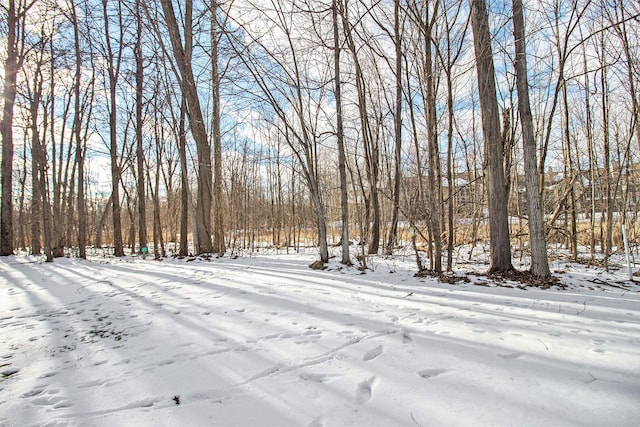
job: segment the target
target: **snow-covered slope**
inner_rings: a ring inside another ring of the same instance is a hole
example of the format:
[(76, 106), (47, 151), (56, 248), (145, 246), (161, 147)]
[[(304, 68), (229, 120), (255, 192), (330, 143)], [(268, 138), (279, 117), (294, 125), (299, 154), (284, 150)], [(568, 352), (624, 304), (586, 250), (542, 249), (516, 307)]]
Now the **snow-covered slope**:
[(310, 271), (311, 255), (271, 255), (235, 259), (193, 260), (58, 260), (50, 265), (28, 257), (0, 258), (0, 425), (202, 426), (543, 425), (638, 425), (640, 421), (640, 295), (635, 284), (606, 286), (609, 277), (594, 269), (567, 267), (561, 277), (568, 290), (477, 286), (474, 281), (452, 285), (413, 277), (413, 266), (399, 261), (380, 261), (366, 274), (334, 264), (326, 271)]

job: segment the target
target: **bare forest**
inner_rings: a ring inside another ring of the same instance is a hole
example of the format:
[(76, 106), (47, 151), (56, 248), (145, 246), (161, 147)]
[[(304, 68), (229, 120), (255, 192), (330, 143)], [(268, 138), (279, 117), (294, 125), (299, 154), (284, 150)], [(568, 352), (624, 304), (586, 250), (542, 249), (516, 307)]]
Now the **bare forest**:
[(549, 277), (550, 257), (560, 256), (609, 267), (610, 255), (618, 252), (637, 257), (640, 240), (640, 3), (623, 0), (435, 0), (427, 2), (408, 0), (234, 0), (209, 2), (198, 0), (2, 0), (0, 4), (0, 53), (2, 169), (0, 256), (22, 251), (45, 255), (48, 261), (64, 256), (144, 254), (153, 257), (200, 255), (234, 256), (268, 247), (289, 251), (312, 246), (323, 264), (341, 247), (341, 263), (365, 268), (369, 254), (390, 255), (409, 248), (419, 269), (439, 273), (452, 269), (460, 247), (488, 242), (491, 273), (513, 271), (513, 259), (526, 257), (534, 276)]

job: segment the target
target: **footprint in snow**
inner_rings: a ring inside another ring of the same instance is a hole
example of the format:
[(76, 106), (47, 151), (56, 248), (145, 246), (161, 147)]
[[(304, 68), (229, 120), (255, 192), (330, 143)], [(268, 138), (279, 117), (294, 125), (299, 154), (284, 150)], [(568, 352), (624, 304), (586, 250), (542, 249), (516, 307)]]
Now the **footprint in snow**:
[(322, 335), (323, 333), (323, 331), (322, 330), (318, 330), (316, 327), (310, 326), (306, 328), (307, 330), (302, 334), (306, 336), (315, 335)]
[(61, 396), (57, 396), (58, 390), (52, 390), (46, 393), (49, 395), (40, 395), (31, 400), (31, 403), (37, 406), (49, 406), (53, 409), (57, 409), (68, 408), (74, 405), (72, 403)]
[(0, 378), (5, 379), (17, 374), (18, 372), (19, 374), (19, 369), (15, 369), (11, 368), (13, 369), (7, 369), (1, 372), (0, 373)]
[(98, 388), (108, 383), (108, 380), (102, 379), (98, 379), (96, 380), (92, 380), (77, 384), (76, 387), (80, 389), (85, 389)]
[(363, 361), (368, 361), (373, 359), (381, 355), (383, 351), (383, 347), (384, 346), (380, 345), (370, 350), (366, 353), (363, 356)]
[(372, 396), (372, 392), (373, 384), (375, 380), (375, 376), (367, 380), (359, 383), (356, 391), (356, 400), (358, 404), (363, 404), (369, 401)]
[(437, 376), (450, 372), (450, 370), (448, 369), (426, 369), (422, 370), (416, 372), (421, 378), (426, 379), (430, 379)]
[(291, 333), (283, 333), (279, 335), (278, 338), (283, 339), (288, 339), (295, 338), (296, 336), (295, 334)]
[(46, 390), (43, 388), (37, 388), (23, 394), (22, 395), (21, 397), (25, 398), (29, 398), (34, 397), (43, 393)]
[(329, 379), (329, 375), (325, 374), (303, 373), (301, 375), (300, 373), (300, 378), (305, 381), (309, 381), (319, 383), (324, 383), (328, 381)]
[(503, 359), (508, 360), (516, 359), (522, 356), (522, 353), (521, 353), (515, 352), (517, 353), (512, 353), (498, 354), (499, 357)]
[(50, 378), (58, 374), (55, 372), (48, 372), (43, 374), (37, 379), (43, 379)]

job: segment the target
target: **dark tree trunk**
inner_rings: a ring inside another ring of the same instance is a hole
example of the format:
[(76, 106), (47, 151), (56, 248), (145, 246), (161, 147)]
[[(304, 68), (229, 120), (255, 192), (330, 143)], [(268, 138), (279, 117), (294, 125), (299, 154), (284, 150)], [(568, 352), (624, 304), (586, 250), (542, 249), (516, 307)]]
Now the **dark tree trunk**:
[(213, 251), (222, 256), (225, 254), (226, 250), (224, 230), (222, 179), (222, 159), (220, 113), (220, 79), (218, 67), (218, 46), (217, 23), (217, 0), (213, 0), (210, 7), (211, 19), (211, 33), (210, 35), (212, 44), (211, 53), (212, 70), (211, 74), (212, 82), (213, 108), (211, 120), (211, 128), (213, 143), (214, 167), (213, 197), (214, 207), (213, 214), (214, 218), (213, 231)]
[[(77, 184), (78, 238), (77, 242), (79, 250), (78, 255), (81, 258), (86, 259), (87, 233), (87, 225), (84, 184), (84, 159), (86, 148), (82, 137), (81, 128), (82, 107), (81, 104), (81, 93), (80, 89), (82, 72), (82, 56), (80, 42), (79, 25), (76, 12), (75, 7), (71, 7), (72, 18), (72, 22), (74, 29), (75, 54), (76, 60), (74, 90), (74, 113), (73, 130), (76, 147), (75, 156), (75, 166), (77, 169)], [(71, 211), (73, 194), (73, 184), (69, 194), (69, 211)], [(70, 216), (69, 228), (71, 228), (71, 216)]]
[(136, 104), (135, 108), (136, 124), (135, 135), (136, 133), (136, 154), (138, 174), (137, 179), (138, 219), (138, 230), (140, 249), (140, 253), (143, 253), (143, 248), (147, 246), (146, 207), (145, 180), (145, 162), (143, 144), (143, 87), (144, 71), (142, 47), (142, 26), (140, 4), (140, 0), (136, 0), (136, 9), (137, 29), (135, 51), (136, 73), (135, 71), (136, 93)]
[(400, 0), (394, 0), (394, 22), (395, 64), (395, 70), (396, 84), (394, 122), (395, 143), (394, 164), (395, 168), (394, 173), (393, 206), (391, 224), (386, 250), (386, 255), (392, 255), (394, 246), (397, 240), (398, 219), (400, 206), (400, 193), (402, 176), (401, 171), (402, 128), (402, 47), (400, 35)]
[(2, 192), (0, 207), (0, 256), (12, 255), (14, 250), (13, 233), (13, 190), (12, 186), (13, 162), (13, 127), (14, 105), (16, 94), (16, 86), (17, 74), (19, 67), (18, 60), (17, 37), (18, 23), (15, 0), (9, 0), (7, 12), (7, 45), (7, 55), (4, 70), (3, 115), (0, 124), (0, 136), (2, 140), (1, 186)]
[(440, 202), (441, 198), (441, 189), (440, 184), (441, 180), (440, 161), (438, 143), (435, 88), (434, 70), (432, 56), (432, 42), (433, 44), (432, 31), (433, 22), (427, 14), (425, 21), (426, 25), (424, 37), (425, 49), (424, 55), (425, 59), (424, 68), (426, 90), (425, 88), (426, 104), (425, 108), (427, 127), (428, 151), (428, 163), (429, 167), (428, 182), (430, 197), (432, 201), (429, 208), (429, 227), (431, 238), (433, 239), (434, 249), (432, 260), (432, 269), (439, 274), (442, 270), (442, 240), (441, 235), (442, 225), (441, 223), (442, 211)]
[(489, 273), (512, 271), (508, 216), (506, 186), (504, 173), (503, 150), (501, 143), (500, 121), (495, 82), (495, 73), (486, 5), (485, 0), (471, 0), (471, 21), (473, 30), (479, 94), (482, 114), (482, 124), (487, 165), (486, 174), (489, 215), (490, 237), (490, 262)]
[(181, 103), (178, 140), (181, 174), (181, 193), (180, 197), (181, 205), (180, 228), (180, 241), (179, 256), (188, 256), (188, 241), (187, 237), (188, 229), (189, 207), (189, 187), (186, 152), (186, 131), (185, 126), (186, 104), (184, 96)]
[[(112, 207), (112, 214), (114, 239), (114, 256), (119, 257), (124, 256), (122, 232), (120, 190), (121, 170), (118, 156), (117, 131), (117, 84), (119, 77), (120, 61), (122, 50), (122, 46), (119, 47), (119, 52), (116, 58), (112, 48), (109, 16), (107, 8), (108, 0), (102, 0), (107, 54), (107, 65), (109, 84), (109, 122), (110, 142), (109, 147), (111, 163)], [(121, 37), (123, 30), (121, 19), (118, 25)], [(120, 19), (122, 14), (119, 14)]]
[(334, 76), (336, 111), (337, 138), (338, 152), (338, 164), (340, 181), (341, 219), (342, 223), (341, 240), (342, 252), (341, 263), (347, 265), (351, 265), (349, 242), (349, 218), (346, 167), (346, 159), (344, 143), (344, 131), (342, 105), (341, 84), (340, 51), (341, 52), (339, 36), (338, 15), (338, 4), (337, 0), (333, 0), (332, 8), (334, 54)]
[(528, 224), (530, 237), (531, 257), (531, 273), (536, 276), (547, 277), (551, 275), (548, 263), (547, 250), (545, 236), (543, 209), (541, 205), (539, 183), (539, 176), (537, 168), (537, 155), (533, 122), (529, 98), (529, 89), (527, 72), (524, 14), (522, 0), (513, 0), (513, 19), (516, 56), (515, 63), (518, 97), (518, 107), (522, 129), (525, 182), (528, 207)]
[[(190, 42), (186, 43), (186, 49), (182, 44), (180, 31), (176, 18), (173, 5), (171, 0), (161, 0), (162, 5), (176, 62), (180, 72), (182, 83), (182, 90), (188, 106), (187, 111), (192, 134), (196, 144), (198, 161), (197, 172), (198, 186), (197, 184), (196, 228), (195, 232), (197, 245), (196, 250), (197, 254), (213, 252), (211, 224), (212, 188), (212, 176), (211, 149), (205, 127), (191, 62)], [(186, 39), (190, 39), (191, 26), (188, 22), (185, 29)], [(187, 0), (186, 11), (189, 16), (192, 8), (191, 0)]]

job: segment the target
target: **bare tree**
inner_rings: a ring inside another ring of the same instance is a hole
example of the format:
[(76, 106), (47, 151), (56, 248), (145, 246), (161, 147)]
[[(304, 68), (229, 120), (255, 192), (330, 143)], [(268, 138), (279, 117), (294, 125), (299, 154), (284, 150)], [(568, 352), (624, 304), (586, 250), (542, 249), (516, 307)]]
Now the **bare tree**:
[[(295, 38), (292, 16), (286, 5), (271, 0), (269, 12), (274, 14), (273, 23), (284, 36), (282, 45), (277, 49), (269, 50), (257, 36), (249, 36), (251, 46), (263, 55), (250, 54), (244, 51), (240, 58), (259, 89), (259, 100), (270, 108), (276, 117), (270, 121), (276, 128), (278, 134), (292, 150), (300, 168), (300, 172), (309, 191), (310, 200), (316, 215), (315, 220), (317, 226), (320, 261), (325, 264), (329, 260), (327, 240), (326, 215), (320, 178), (319, 159), (318, 117), (320, 101), (325, 97), (324, 84), (320, 86), (323, 90), (317, 91), (318, 83), (313, 80), (309, 69), (304, 67), (310, 63), (303, 59), (306, 52), (297, 50), (296, 45), (302, 41)], [(243, 42), (234, 39), (231, 43), (238, 55)]]
[[(67, 139), (67, 131), (69, 118), (73, 97), (73, 84), (70, 88), (64, 83), (58, 84), (58, 65), (55, 57), (49, 63), (50, 67), (49, 72), (50, 102), (49, 115), (50, 130), (49, 135), (51, 146), (51, 176), (53, 196), (52, 209), (52, 219), (54, 226), (52, 232), (53, 257), (64, 257), (65, 246), (71, 246), (70, 237), (66, 232), (66, 227), (63, 226), (65, 217), (73, 215), (73, 209), (68, 209), (64, 202), (69, 185), (69, 168), (72, 161), (72, 141)], [(73, 40), (65, 39), (69, 47), (65, 55), (61, 55), (63, 59), (73, 58)], [(53, 52), (57, 47), (54, 43), (55, 37), (49, 37), (49, 51)], [(60, 124), (58, 133), (58, 99), (62, 107)], [(68, 23), (69, 17), (63, 15), (64, 19)]]
[(24, 1), (8, 0), (6, 12), (7, 38), (6, 42), (7, 54), (4, 67), (3, 102), (2, 118), (0, 122), (0, 137), (2, 141), (1, 185), (2, 191), (0, 206), (0, 256), (12, 255), (14, 250), (13, 231), (13, 156), (14, 152), (13, 127), (14, 107), (17, 89), (16, 83), (18, 73), (24, 61), (24, 21), (27, 12), (37, 0)]
[(135, 116), (136, 120), (135, 127), (136, 144), (137, 174), (138, 221), (139, 243), (139, 252), (143, 253), (143, 248), (147, 246), (146, 205), (145, 180), (145, 160), (143, 144), (143, 129), (144, 125), (143, 116), (143, 109), (144, 103), (143, 92), (144, 70), (144, 61), (142, 49), (142, 15), (140, 7), (140, 0), (136, 0), (135, 6), (136, 24), (136, 36), (134, 52), (136, 66), (135, 71), (135, 79), (136, 87)]
[[(374, 254), (378, 252), (380, 241), (380, 229), (381, 225), (379, 193), (378, 189), (379, 181), (379, 137), (373, 133), (373, 125), (370, 120), (367, 96), (368, 85), (360, 59), (358, 47), (355, 42), (357, 32), (355, 24), (350, 21), (348, 0), (342, 0), (342, 14), (343, 30), (345, 34), (347, 48), (351, 55), (354, 67), (354, 76), (357, 95), (357, 103), (360, 126), (360, 131), (368, 183), (368, 195), (365, 195), (366, 219), (365, 227), (369, 230), (368, 237), (368, 254)], [(361, 21), (362, 17), (358, 17), (357, 22)], [(364, 194), (364, 186), (361, 186)]]
[(336, 114), (336, 136), (338, 148), (338, 165), (340, 181), (340, 198), (342, 229), (341, 235), (342, 255), (341, 262), (346, 265), (351, 265), (349, 246), (349, 223), (348, 192), (346, 172), (346, 159), (344, 139), (344, 130), (343, 117), (341, 79), (341, 69), (340, 65), (341, 55), (340, 34), (339, 29), (338, 10), (339, 4), (337, 0), (332, 0), (332, 7), (333, 40), (334, 58), (334, 75)]
[(48, 189), (48, 172), (46, 139), (43, 134), (48, 128), (47, 123), (48, 115), (44, 115), (43, 123), (40, 123), (40, 111), (41, 103), (45, 103), (43, 95), (44, 76), (43, 69), (46, 64), (46, 40), (50, 35), (44, 35), (44, 28), (41, 28), (41, 37), (34, 47), (31, 63), (32, 67), (30, 79), (26, 84), (29, 100), (30, 128), (31, 132), (32, 186), (32, 251), (38, 255), (43, 248), (47, 262), (53, 261), (52, 240), (52, 227), (50, 201)]
[(27, 84), (28, 88), (27, 90), (32, 93), (30, 97), (31, 141), (31, 188), (32, 192), (31, 205), (31, 236), (30, 249), (32, 254), (40, 255), (42, 248), (42, 240), (43, 202), (43, 197), (42, 188), (40, 180), (40, 168), (41, 158), (44, 154), (41, 147), (39, 123), (39, 105), (42, 95), (42, 58), (32, 61), (35, 68), (33, 75), (33, 89), (30, 88), (31, 84)]
[(515, 62), (518, 96), (518, 106), (523, 138), (523, 150), (526, 192), (528, 204), (528, 224), (530, 237), (531, 257), (531, 273), (536, 276), (547, 277), (551, 275), (548, 264), (544, 225), (543, 209), (540, 201), (539, 178), (537, 167), (536, 147), (532, 116), (529, 98), (529, 89), (527, 73), (527, 67), (524, 18), (522, 0), (513, 0), (513, 20), (516, 58)]
[(121, 212), (120, 189), (121, 176), (122, 172), (120, 167), (118, 154), (117, 105), (117, 87), (120, 74), (123, 53), (124, 29), (124, 24), (122, 18), (122, 3), (118, 1), (117, 12), (117, 30), (120, 36), (116, 39), (117, 45), (115, 50), (113, 46), (109, 13), (109, 0), (102, 0), (105, 38), (105, 51), (107, 62), (109, 101), (108, 105), (109, 111), (109, 151), (111, 160), (112, 210), (112, 214), (114, 238), (114, 256), (119, 257), (124, 256), (122, 235)]
[(500, 119), (496, 94), (495, 73), (486, 5), (485, 0), (471, 0), (471, 15), (479, 92), (482, 115), (482, 124), (486, 157), (487, 162), (486, 173), (489, 214), (490, 238), (490, 263), (489, 272), (494, 273), (512, 271), (510, 240), (507, 207), (507, 197), (504, 173), (503, 148), (501, 142)]
[[(455, 106), (454, 93), (454, 68), (464, 52), (464, 43), (469, 23), (468, 17), (463, 21), (464, 25), (457, 24), (463, 7), (463, 2), (454, 2), (453, 17), (450, 17), (445, 2), (443, 16), (446, 26), (445, 32), (446, 42), (446, 49), (438, 49), (438, 55), (443, 66), (445, 75), (447, 91), (447, 164), (446, 168), (447, 178), (447, 217), (448, 221), (447, 254), (447, 270), (451, 272), (453, 265), (453, 256), (455, 244), (455, 194), (456, 186), (454, 158)], [(454, 31), (457, 26), (462, 27), (458, 32)]]
[[(179, 102), (168, 102), (166, 106), (168, 110), (168, 116), (166, 120), (170, 120), (174, 140), (178, 153), (178, 160), (180, 167), (180, 207), (179, 211), (180, 217), (179, 231), (180, 235), (178, 254), (183, 257), (189, 255), (188, 236), (190, 209), (190, 192), (189, 169), (187, 154), (187, 136), (188, 132), (186, 124), (187, 118), (187, 104), (185, 91), (181, 90), (177, 93), (170, 77), (171, 71), (181, 84), (180, 73), (173, 58), (169, 56), (161, 37), (161, 32), (158, 26), (153, 26), (162, 52), (158, 57), (158, 69), (161, 73), (160, 80), (162, 82), (165, 93), (169, 94), (168, 100), (178, 98)], [(185, 45), (184, 51), (189, 59), (193, 48), (193, 40), (191, 32), (185, 32)], [(191, 9), (187, 8), (185, 16), (186, 27), (192, 27)], [(157, 21), (157, 16), (151, 16), (149, 9), (144, 9), (151, 22)], [(197, 234), (194, 233), (194, 248), (197, 252)]]
[(181, 192), (180, 203), (181, 209), (180, 232), (180, 242), (179, 255), (184, 256), (188, 255), (188, 243), (187, 239), (189, 212), (189, 185), (187, 161), (186, 150), (186, 130), (185, 126), (186, 108), (186, 101), (183, 96), (180, 103), (178, 138), (179, 155), (181, 171)]
[(612, 240), (613, 218), (612, 181), (611, 154), (610, 110), (610, 97), (608, 77), (609, 66), (606, 62), (607, 50), (605, 44), (606, 37), (602, 34), (599, 41), (599, 52), (601, 56), (602, 65), (600, 71), (600, 90), (602, 114), (604, 162), (605, 184), (605, 201), (601, 218), (601, 225), (604, 220), (604, 227), (600, 227), (605, 229), (603, 238), (604, 260), (605, 269), (608, 271), (609, 267), (609, 258), (611, 254), (613, 244)]
[[(155, 152), (155, 169), (154, 180), (152, 180), (151, 171), (151, 166), (147, 160), (147, 176), (150, 193), (153, 203), (153, 236), (154, 258), (159, 259), (166, 255), (164, 243), (164, 239), (162, 233), (162, 226), (160, 214), (160, 182), (161, 170), (163, 162), (163, 155), (165, 142), (164, 133), (164, 128), (160, 126), (154, 126)], [(155, 114), (157, 115), (158, 109), (156, 103)], [(159, 122), (156, 116), (155, 123)]]
[[(628, 82), (629, 96), (631, 98), (632, 112), (632, 118), (637, 144), (640, 150), (640, 101), (638, 100), (637, 83), (640, 74), (640, 70), (637, 65), (637, 57), (634, 58), (629, 28), (628, 29), (629, 12), (633, 12), (633, 10), (629, 11), (625, 1), (618, 0), (613, 3), (613, 11), (607, 9), (608, 18), (616, 33), (622, 43), (622, 47), (624, 54)], [(638, 19), (638, 14), (635, 18)]]
[(218, 24), (217, 18), (219, 6), (217, 0), (210, 1), (210, 13), (211, 27), (210, 31), (211, 47), (211, 78), (213, 105), (211, 116), (211, 129), (213, 144), (214, 165), (213, 178), (213, 198), (214, 206), (213, 213), (214, 217), (213, 232), (213, 251), (221, 256), (225, 254), (226, 250), (225, 240), (222, 183), (222, 149), (220, 117), (220, 77), (218, 61), (219, 61), (219, 45)]
[(403, 59), (401, 34), (400, 29), (401, 25), (400, 14), (400, 0), (394, 0), (394, 35), (395, 57), (395, 71), (396, 83), (395, 104), (394, 119), (395, 169), (392, 218), (390, 231), (386, 249), (386, 253), (390, 256), (393, 252), (393, 246), (397, 240), (398, 218), (400, 206), (400, 196), (402, 175), (401, 172), (402, 136), (402, 102), (403, 90), (402, 67)]
[[(75, 60), (74, 91), (74, 118), (72, 126), (75, 143), (75, 157), (74, 168), (77, 167), (78, 175), (77, 181), (78, 191), (77, 199), (78, 221), (78, 256), (86, 260), (86, 249), (87, 243), (86, 236), (87, 224), (85, 204), (84, 183), (84, 166), (85, 148), (81, 136), (81, 118), (82, 104), (81, 95), (82, 57), (80, 41), (80, 31), (78, 19), (78, 15), (76, 11), (76, 5), (72, 5), (70, 9), (71, 13), (71, 22), (73, 26), (74, 36)], [(69, 194), (68, 206), (73, 206), (73, 184)]]
[(435, 73), (432, 54), (433, 36), (433, 30), (438, 14), (439, 1), (435, 1), (433, 15), (429, 16), (429, 8), (425, 6), (425, 14), (423, 27), (424, 49), (425, 102), (428, 148), (428, 163), (429, 167), (428, 182), (430, 196), (434, 201), (429, 208), (429, 220), (431, 237), (434, 243), (434, 252), (432, 260), (432, 270), (438, 273), (442, 271), (442, 240), (441, 235), (442, 225), (441, 220), (442, 216), (441, 201), (441, 177), (436, 108), (436, 90)]
[(191, 62), (192, 12), (192, 0), (187, 0), (185, 6), (185, 22), (184, 29), (185, 45), (181, 39), (181, 34), (171, 0), (161, 0), (164, 15), (168, 28), (173, 52), (180, 75), (181, 87), (188, 107), (187, 111), (192, 134), (196, 143), (198, 162), (198, 171), (197, 200), (195, 224), (197, 246), (195, 251), (199, 254), (213, 252), (211, 226), (212, 186), (212, 179), (211, 148), (209, 143)]

